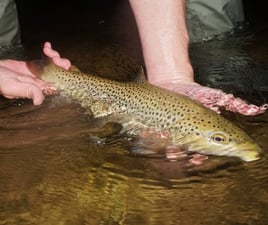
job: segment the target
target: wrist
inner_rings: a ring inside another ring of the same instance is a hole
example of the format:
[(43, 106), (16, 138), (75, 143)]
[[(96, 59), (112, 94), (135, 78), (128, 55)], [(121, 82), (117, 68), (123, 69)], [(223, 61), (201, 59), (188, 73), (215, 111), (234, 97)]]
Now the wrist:
[(194, 81), (193, 69), (190, 63), (189, 62), (187, 66), (185, 63), (185, 65), (175, 68), (174, 69), (174, 70), (167, 69), (163, 69), (159, 70), (155, 69), (147, 70), (147, 73), (148, 81), (153, 84), (165, 83), (169, 82), (170, 83), (193, 83)]

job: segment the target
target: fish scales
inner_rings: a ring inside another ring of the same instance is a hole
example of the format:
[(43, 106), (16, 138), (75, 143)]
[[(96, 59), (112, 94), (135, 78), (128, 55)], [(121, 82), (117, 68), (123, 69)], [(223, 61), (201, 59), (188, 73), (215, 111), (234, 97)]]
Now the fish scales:
[(204, 154), (235, 156), (247, 161), (252, 161), (259, 158), (260, 148), (245, 132), (222, 116), (183, 95), (177, 94), (161, 88), (152, 85), (147, 82), (119, 82), (80, 72), (78, 69), (64, 70), (51, 63), (44, 66), (39, 74), (42, 79), (53, 84), (57, 88), (61, 90), (70, 97), (81, 103), (82, 106), (91, 109), (95, 117), (106, 116), (113, 114), (126, 114), (137, 115), (145, 126), (161, 131), (168, 132), (174, 144), (183, 146), (189, 151)]
[[(147, 83), (137, 83), (117, 82), (93, 76), (89, 76), (79, 72), (74, 72), (76, 73), (72, 80), (65, 75), (65, 70), (58, 71), (58, 76), (61, 80), (60, 83), (54, 83), (65, 91), (70, 96), (82, 102), (88, 103), (89, 95), (93, 98), (89, 101), (104, 101), (110, 104), (110, 103), (114, 102), (118, 107), (114, 109), (114, 113), (123, 111), (126, 113), (131, 113), (141, 115), (146, 120), (151, 122), (150, 126), (154, 126), (158, 128), (168, 128), (169, 130), (176, 131), (186, 132), (190, 133), (190, 130), (196, 129), (197, 131), (198, 127), (193, 125), (205, 121), (198, 116), (203, 113), (207, 113), (207, 109), (200, 107), (191, 107), (191, 104), (196, 104), (196, 103), (183, 96), (179, 99), (174, 94), (165, 90), (161, 90), (162, 94), (159, 96), (159, 88), (155, 88)], [(82, 95), (85, 95), (83, 100)], [(123, 107), (126, 110), (122, 110)], [(79, 79), (76, 78), (77, 75)]]

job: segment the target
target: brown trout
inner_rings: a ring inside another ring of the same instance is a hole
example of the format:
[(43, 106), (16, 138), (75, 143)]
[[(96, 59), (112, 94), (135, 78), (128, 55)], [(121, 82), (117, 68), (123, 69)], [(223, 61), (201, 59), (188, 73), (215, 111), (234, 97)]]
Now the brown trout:
[(144, 127), (148, 127), (157, 131), (168, 133), (173, 145), (182, 146), (186, 151), (199, 153), (206, 155), (229, 156), (238, 157), (245, 161), (251, 161), (259, 159), (260, 148), (245, 132), (222, 116), (194, 101), (184, 96), (152, 85), (147, 82), (119, 82), (84, 73), (75, 68), (69, 70), (65, 70), (49, 62), (41, 61), (42, 63), (32, 71), (42, 79), (50, 83), (63, 93), (72, 99), (79, 102), (83, 107), (89, 108), (94, 117), (99, 117), (115, 115), (123, 115), (131, 117), (136, 117)]

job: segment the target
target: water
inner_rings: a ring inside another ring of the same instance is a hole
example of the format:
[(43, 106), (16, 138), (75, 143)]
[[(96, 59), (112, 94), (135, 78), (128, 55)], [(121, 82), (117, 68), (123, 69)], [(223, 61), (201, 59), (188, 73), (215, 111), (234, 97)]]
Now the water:
[[(96, 136), (107, 136), (107, 131), (97, 127), (92, 118), (78, 105), (57, 96), (50, 96), (42, 105), (37, 107), (27, 100), (12, 100), (0, 98), (0, 224), (13, 225), (77, 225), (81, 224), (98, 225), (174, 224), (178, 225), (264, 225), (268, 224), (268, 161), (267, 157), (268, 147), (268, 114), (250, 117), (229, 113), (223, 113), (226, 117), (247, 131), (263, 149), (263, 154), (260, 160), (248, 163), (242, 162), (238, 159), (225, 157), (211, 157), (201, 166), (190, 165), (187, 160), (171, 161), (161, 158), (146, 158), (130, 154), (128, 143), (124, 138), (118, 137), (112, 133), (106, 138), (96, 138)], [(25, 51), (31, 57), (40, 57), (40, 43), (44, 40), (51, 40), (55, 47), (61, 51), (64, 56), (69, 57), (84, 72), (92, 71), (114, 79), (125, 80), (132, 79), (141, 62), (138, 44), (134, 39), (129, 43), (121, 35), (126, 27), (115, 27), (110, 21), (110, 13), (88, 15), (94, 18), (89, 21), (90, 25), (84, 22), (85, 15), (81, 14), (82, 19), (71, 17), (75, 25), (70, 32), (66, 24), (70, 25), (70, 21), (51, 23), (43, 19), (39, 27), (33, 27), (34, 22), (26, 24), (23, 30)], [(227, 91), (257, 104), (267, 102), (267, 55), (264, 48), (257, 48), (265, 45), (265, 38), (260, 42), (258, 38), (267, 35), (267, 30), (252, 38), (248, 33), (192, 45), (191, 55), (196, 72), (197, 80), (201, 83)], [(121, 14), (126, 12), (120, 11), (117, 16), (124, 21)], [(32, 14), (38, 18), (35, 10)], [(126, 58), (121, 50), (126, 51)]]
[[(0, 224), (265, 224), (268, 220), (267, 214), (268, 200), (268, 177), (267, 172), (268, 166), (266, 156), (258, 161), (250, 163), (243, 163), (235, 159), (219, 157), (211, 157), (205, 164), (200, 167), (189, 166), (185, 161), (171, 162), (161, 159), (154, 159), (137, 157), (129, 154), (119, 140), (109, 145), (99, 145), (90, 138), (92, 118), (84, 114), (83, 109), (74, 104), (67, 104), (64, 100), (48, 98), (42, 106), (34, 107), (30, 102), (18, 100), (14, 101), (1, 100), (0, 156), (0, 197), (1, 201), (0, 212)], [(253, 124), (254, 119), (248, 124), (244, 121), (240, 121), (257, 140), (267, 153), (267, 115), (263, 115), (261, 123)]]

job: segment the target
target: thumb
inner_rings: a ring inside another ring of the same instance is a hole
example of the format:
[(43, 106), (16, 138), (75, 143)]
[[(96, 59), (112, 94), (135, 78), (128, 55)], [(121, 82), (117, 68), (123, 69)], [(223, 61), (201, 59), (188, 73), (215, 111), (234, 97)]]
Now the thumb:
[(26, 97), (33, 100), (33, 104), (36, 105), (41, 105), (44, 100), (44, 96), (41, 89), (38, 87), (34, 85), (30, 85), (26, 88), (25, 97)]

